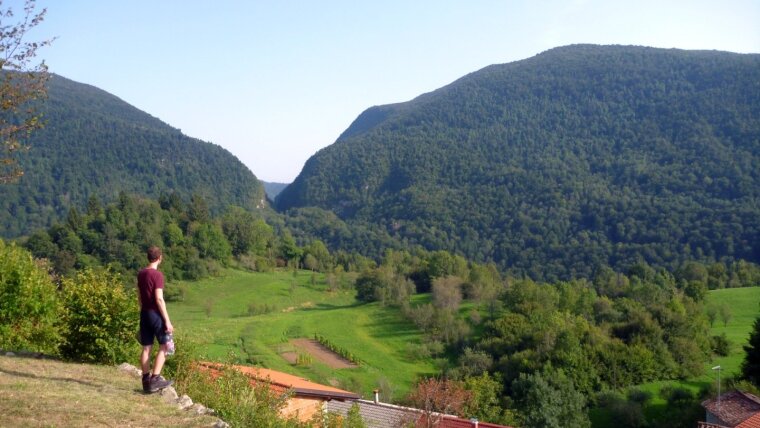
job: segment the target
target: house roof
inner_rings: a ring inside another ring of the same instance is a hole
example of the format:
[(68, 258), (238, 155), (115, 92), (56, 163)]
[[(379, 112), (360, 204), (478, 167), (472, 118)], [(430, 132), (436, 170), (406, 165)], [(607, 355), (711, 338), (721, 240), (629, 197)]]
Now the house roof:
[[(353, 402), (345, 402), (331, 401), (327, 403), (327, 411), (346, 415), (350, 408), (356, 403), (359, 407), (359, 412), (362, 418), (368, 427), (375, 428), (395, 428), (410, 423), (419, 422), (423, 420), (425, 416), (423, 412), (419, 409), (366, 400), (357, 400)], [(467, 419), (460, 418), (453, 415), (440, 415), (442, 419), (438, 425), (439, 428), (472, 428), (475, 426), (474, 422)], [(478, 427), (483, 428), (510, 428), (505, 426), (484, 422), (478, 422)]]
[(739, 428), (760, 428), (760, 398), (752, 394), (736, 390), (720, 395), (720, 406), (718, 406), (718, 398), (706, 400), (702, 402), (702, 406), (728, 426)]
[(760, 412), (758, 412), (735, 427), (736, 428), (760, 428)]
[[(343, 400), (355, 400), (361, 397), (354, 393), (329, 386), (319, 384), (297, 376), (273, 370), (263, 368), (238, 365), (232, 365), (231, 367), (239, 371), (255, 381), (266, 382), (276, 389), (281, 391), (292, 390), (296, 396)], [(213, 370), (220, 370), (226, 366), (218, 363), (206, 362), (200, 362), (201, 367)]]

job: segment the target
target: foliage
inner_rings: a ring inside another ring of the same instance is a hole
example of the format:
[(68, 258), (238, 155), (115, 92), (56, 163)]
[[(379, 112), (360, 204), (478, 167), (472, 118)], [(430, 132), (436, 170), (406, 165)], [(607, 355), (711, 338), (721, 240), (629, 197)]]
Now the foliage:
[(362, 363), (359, 358), (350, 351), (339, 346), (334, 343), (321, 334), (315, 333), (313, 338), (322, 345), (333, 352), (334, 352), (349, 361), (358, 365)]
[(74, 208), (70, 209), (64, 222), (54, 224), (46, 230), (36, 230), (26, 241), (25, 245), (36, 257), (50, 259), (57, 274), (67, 275), (85, 267), (110, 266), (114, 271), (131, 276), (145, 263), (144, 249), (152, 245), (162, 247), (164, 255), (163, 270), (168, 280), (185, 279), (199, 279), (218, 272), (219, 268), (233, 263), (233, 253), (243, 264), (246, 257), (253, 258), (256, 269), (265, 269), (277, 254), (270, 252), (276, 241), (271, 228), (257, 215), (235, 207), (219, 219), (205, 213), (205, 202), (197, 195), (186, 205), (177, 194), (164, 195), (157, 201), (121, 193), (118, 201), (104, 206), (95, 198), (91, 199), (84, 214)]
[[(621, 272), (639, 261), (676, 272), (687, 261), (734, 263), (741, 259), (758, 263), (757, 237), (760, 232), (760, 212), (755, 202), (760, 195), (757, 171), (760, 167), (760, 90), (754, 83), (760, 79), (760, 55), (742, 55), (723, 52), (666, 50), (642, 47), (577, 45), (553, 49), (526, 60), (489, 67), (466, 76), (445, 87), (405, 103), (370, 108), (359, 116), (335, 143), (309, 158), (297, 179), (277, 196), (276, 206), (289, 214), (285, 220), (295, 234), (316, 235), (330, 246), (379, 258), (387, 248), (402, 249), (419, 245), (430, 250), (447, 250), (475, 261), (493, 261), (514, 276), (550, 281), (592, 276), (597, 267), (608, 265)], [(706, 288), (729, 287), (744, 281), (736, 272), (707, 269), (708, 282), (703, 275), (692, 276), (679, 287), (698, 300)]]
[(15, 350), (23, 350), (56, 354), (60, 337), (58, 325), (60, 302), (54, 285), (44, 265), (35, 262), (29, 252), (13, 244), (8, 244), (0, 239), (0, 349)]
[(571, 380), (566, 376), (562, 370), (554, 370), (546, 367), (543, 371), (532, 374), (522, 373), (513, 386), (515, 403), (525, 426), (536, 427), (589, 427), (590, 423), (585, 410), (586, 400), (584, 396), (576, 390)]
[(754, 321), (753, 329), (749, 337), (748, 343), (743, 347), (746, 354), (741, 366), (741, 372), (742, 378), (749, 381), (756, 386), (760, 386), (760, 316)]
[[(266, 204), (262, 185), (244, 164), (222, 147), (188, 137), (154, 117), (97, 88), (52, 75), (47, 84), (48, 99), (39, 110), (45, 118), (45, 127), (33, 133), (27, 142), (33, 148), (19, 160), (19, 165), (26, 173), (19, 181), (0, 187), (0, 235), (10, 237), (25, 235), (64, 219), (72, 207), (82, 210), (93, 197), (105, 204), (118, 201), (120, 192), (161, 200), (167, 209), (180, 207), (182, 211), (202, 214), (201, 206), (184, 207), (194, 196), (201, 196), (211, 216), (221, 215), (231, 204), (252, 212), (263, 212)], [(173, 191), (177, 200), (170, 200)]]
[(515, 417), (511, 411), (505, 409), (502, 403), (501, 392), (501, 384), (498, 379), (486, 372), (476, 376), (468, 377), (464, 379), (464, 388), (470, 392), (470, 397), (467, 401), (462, 410), (462, 415), (469, 418), (474, 417), (481, 421), (511, 425), (516, 424)]
[(208, 371), (199, 369), (191, 363), (186, 363), (176, 374), (176, 380), (177, 386), (180, 391), (189, 395), (195, 400), (214, 409), (221, 418), (233, 426), (268, 427), (295, 427), (300, 425), (295, 421), (286, 420), (281, 417), (279, 412), (285, 406), (289, 395), (277, 393), (265, 383), (258, 383), (252, 386), (249, 378), (230, 366), (225, 366), (216, 377)]
[(408, 402), (415, 408), (422, 410), (424, 416), (421, 422), (423, 427), (433, 427), (438, 426), (443, 414), (449, 414), (460, 415), (471, 395), (459, 382), (444, 379), (428, 378), (419, 381), (407, 398)]
[(63, 278), (61, 286), (61, 297), (64, 307), (61, 318), (63, 325), (63, 340), (59, 350), (62, 356), (72, 360), (95, 363), (114, 364), (132, 359), (137, 355), (138, 347), (135, 336), (139, 327), (137, 297), (131, 288), (129, 293), (123, 288), (120, 277), (108, 271), (96, 271), (88, 268), (81, 271), (71, 278)]
[(730, 351), (731, 344), (725, 333), (720, 334), (722, 335), (715, 335), (711, 336), (711, 346), (712, 350), (716, 355), (723, 356), (728, 356)]
[(23, 142), (32, 132), (43, 126), (37, 100), (45, 99), (47, 90), (46, 83), (49, 77), (45, 63), (33, 64), (38, 49), (49, 45), (52, 41), (31, 42), (24, 40), (29, 32), (44, 20), (46, 9), (36, 13), (35, 0), (25, 0), (22, 17), (17, 19), (12, 8), (0, 9), (0, 136), (3, 152), (0, 156), (0, 184), (4, 184), (16, 179), (25, 173), (19, 168), (15, 156), (25, 148)]

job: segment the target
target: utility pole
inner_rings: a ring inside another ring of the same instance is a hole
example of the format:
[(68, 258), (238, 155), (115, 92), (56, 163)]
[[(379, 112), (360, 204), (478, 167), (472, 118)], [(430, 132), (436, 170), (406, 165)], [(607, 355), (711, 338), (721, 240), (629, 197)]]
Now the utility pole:
[(711, 369), (717, 371), (718, 375), (718, 396), (717, 405), (718, 411), (720, 411), (721, 405), (721, 390), (720, 373), (722, 369), (720, 365), (716, 366)]

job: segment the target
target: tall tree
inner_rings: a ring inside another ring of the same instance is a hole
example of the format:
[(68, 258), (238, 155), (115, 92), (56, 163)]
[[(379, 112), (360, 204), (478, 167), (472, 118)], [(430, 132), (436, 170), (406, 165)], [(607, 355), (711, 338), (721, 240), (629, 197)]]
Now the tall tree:
[(530, 374), (521, 373), (519, 379), (513, 383), (514, 396), (518, 409), (522, 415), (525, 426), (536, 427), (589, 427), (590, 423), (585, 408), (586, 400), (584, 396), (576, 390), (571, 380), (567, 378), (563, 371), (546, 368), (541, 372)]
[(742, 377), (753, 383), (755, 385), (760, 385), (760, 317), (757, 317), (754, 323), (753, 330), (750, 336), (748, 343), (744, 348), (746, 355), (741, 367), (742, 373)]
[(46, 83), (49, 76), (44, 61), (35, 65), (34, 60), (39, 48), (49, 45), (53, 40), (38, 42), (25, 41), (25, 37), (29, 31), (43, 21), (47, 9), (36, 12), (35, 0), (26, 0), (21, 17), (17, 19), (11, 7), (0, 9), (0, 137), (3, 152), (0, 156), (0, 183), (8, 183), (24, 174), (17, 164), (16, 155), (23, 147), (23, 141), (32, 131), (41, 127), (40, 115), (33, 101), (44, 98), (47, 92)]

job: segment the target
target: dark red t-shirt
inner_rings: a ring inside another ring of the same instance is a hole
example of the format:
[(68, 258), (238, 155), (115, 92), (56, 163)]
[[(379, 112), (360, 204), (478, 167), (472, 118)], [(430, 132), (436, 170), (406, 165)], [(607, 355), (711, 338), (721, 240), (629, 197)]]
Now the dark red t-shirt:
[(138, 274), (137, 278), (138, 286), (138, 290), (140, 294), (141, 310), (145, 311), (150, 310), (159, 311), (155, 298), (155, 289), (164, 289), (164, 277), (162, 273), (156, 269), (144, 268)]

